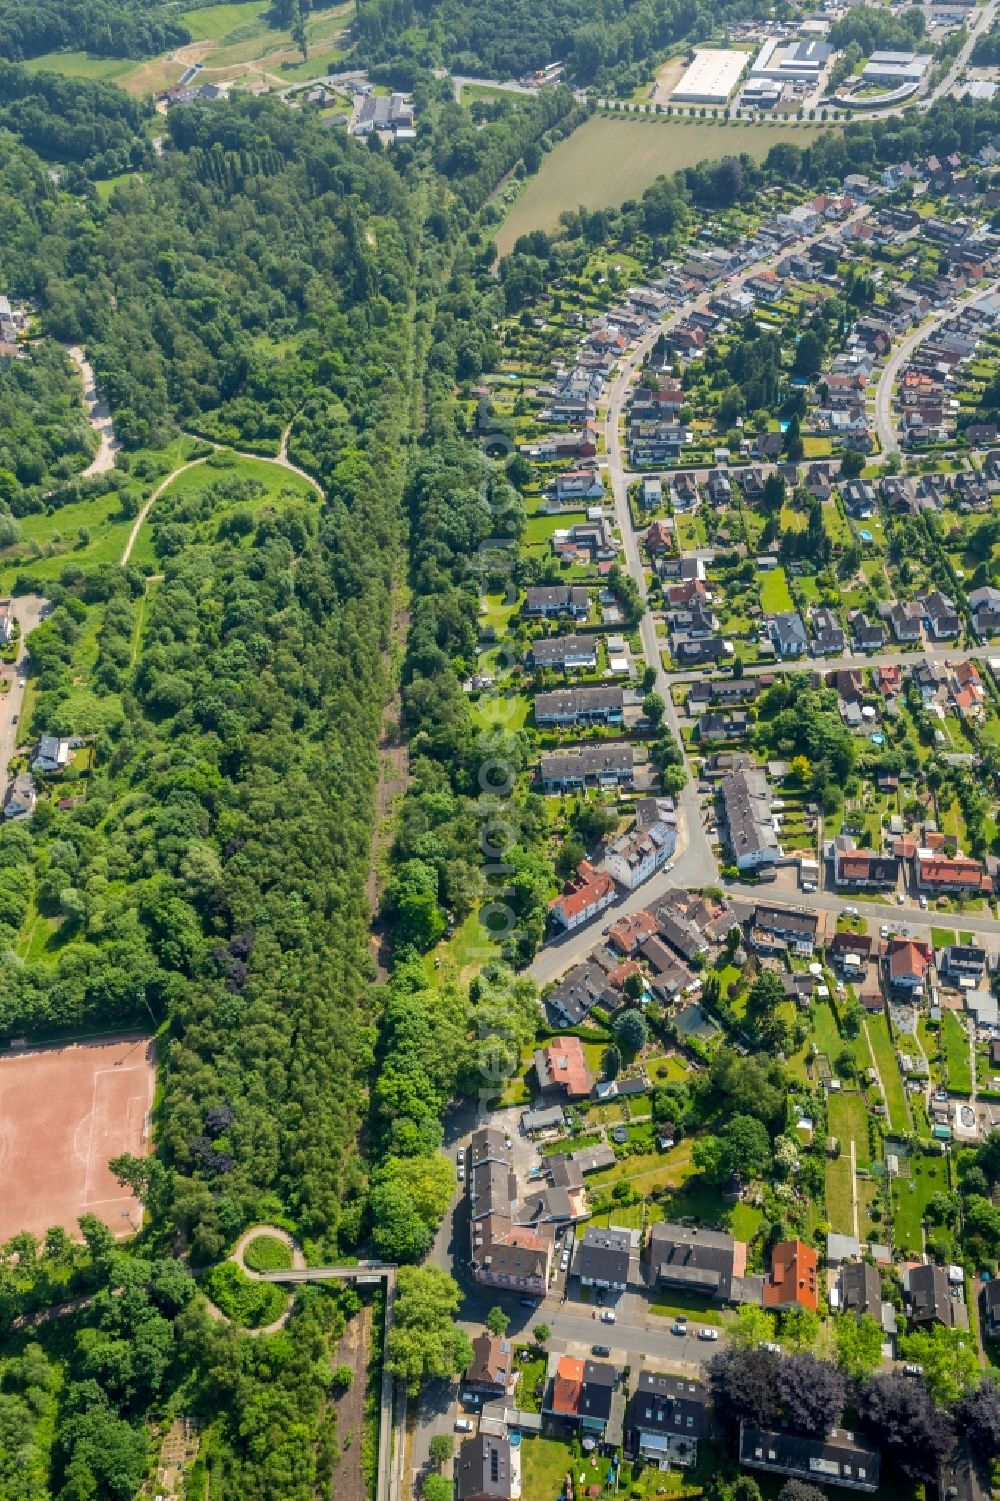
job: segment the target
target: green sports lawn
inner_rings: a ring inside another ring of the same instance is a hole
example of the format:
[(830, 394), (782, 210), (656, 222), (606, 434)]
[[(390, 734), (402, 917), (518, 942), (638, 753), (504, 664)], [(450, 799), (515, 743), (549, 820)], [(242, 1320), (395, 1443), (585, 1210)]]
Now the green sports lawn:
[(761, 161), (776, 142), (788, 141), (807, 146), (818, 126), (787, 123), (754, 125), (742, 122), (724, 125), (697, 119), (674, 120), (596, 115), (588, 120), (546, 157), (540, 170), (515, 202), (495, 238), (500, 254), (509, 253), (518, 237), (536, 229), (555, 230), (562, 211), (620, 206), (626, 199), (638, 197), (657, 177), (708, 160), (745, 152)]

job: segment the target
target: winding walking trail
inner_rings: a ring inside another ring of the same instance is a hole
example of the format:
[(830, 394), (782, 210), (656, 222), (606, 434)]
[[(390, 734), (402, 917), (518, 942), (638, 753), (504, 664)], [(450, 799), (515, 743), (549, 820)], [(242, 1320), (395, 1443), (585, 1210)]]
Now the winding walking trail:
[(99, 447), (96, 456), (82, 473), (83, 478), (109, 471), (114, 467), (115, 457), (120, 445), (115, 438), (110, 408), (106, 400), (98, 396), (93, 370), (82, 349), (76, 345), (63, 346), (67, 354), (77, 369), (83, 384), (83, 400), (88, 420), (99, 439)]
[[(232, 452), (238, 458), (276, 465), (296, 475), (307, 482), (321, 500), (326, 499), (322, 487), (315, 478), (288, 458), (287, 448), (293, 419), (283, 429), (278, 456), (271, 456), (235, 449), (194, 433), (184, 432), (183, 436), (210, 446), (213, 452), (225, 451)], [(153, 504), (179, 475), (196, 466), (205, 463), (211, 455), (207, 454), (187, 461), (174, 469), (161, 481), (140, 508), (134, 521), (122, 553), (121, 566), (127, 565), (142, 526)]]

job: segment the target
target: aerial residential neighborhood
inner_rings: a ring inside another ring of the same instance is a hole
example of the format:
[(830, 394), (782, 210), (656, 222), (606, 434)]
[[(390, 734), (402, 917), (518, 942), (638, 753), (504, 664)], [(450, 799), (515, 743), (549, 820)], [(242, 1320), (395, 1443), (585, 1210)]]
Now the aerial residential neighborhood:
[(1000, 0), (641, 3), (545, 0), (511, 9), (476, 0), (0, 0), (0, 1501), (982, 1501), (1000, 1497)]

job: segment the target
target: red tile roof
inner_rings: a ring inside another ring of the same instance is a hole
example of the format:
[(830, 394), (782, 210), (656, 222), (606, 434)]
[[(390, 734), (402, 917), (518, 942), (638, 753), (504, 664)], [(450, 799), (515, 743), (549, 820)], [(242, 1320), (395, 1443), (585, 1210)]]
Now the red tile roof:
[(579, 1037), (570, 1035), (557, 1039), (537, 1050), (536, 1059), (541, 1062), (543, 1076), (539, 1080), (540, 1086), (560, 1088), (572, 1099), (589, 1095), (593, 1085), (593, 1078), (587, 1065), (583, 1047)]
[(818, 1309), (817, 1277), (818, 1271), (817, 1252), (798, 1239), (776, 1245), (772, 1254), (772, 1268), (770, 1276), (764, 1287), (763, 1300), (765, 1307), (779, 1308), (800, 1306), (814, 1312)]
[(578, 1414), (584, 1378), (585, 1364), (583, 1360), (563, 1355), (559, 1362), (553, 1382), (553, 1389), (551, 1407), (555, 1414), (574, 1416)]

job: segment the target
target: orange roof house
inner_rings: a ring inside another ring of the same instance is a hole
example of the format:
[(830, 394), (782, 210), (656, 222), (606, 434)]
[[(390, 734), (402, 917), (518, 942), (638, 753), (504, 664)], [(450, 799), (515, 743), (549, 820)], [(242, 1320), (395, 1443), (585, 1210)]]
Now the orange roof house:
[(551, 1401), (551, 1411), (558, 1416), (578, 1416), (585, 1371), (584, 1360), (562, 1355), (559, 1361), (553, 1381)]
[(888, 951), (888, 965), (890, 982), (894, 985), (914, 987), (922, 986), (931, 961), (931, 955), (926, 944), (903, 940), (895, 940), (890, 943)]
[(583, 1046), (579, 1037), (570, 1035), (557, 1039), (535, 1051), (534, 1064), (540, 1090), (544, 1094), (552, 1094), (568, 1099), (583, 1098), (590, 1095), (594, 1080), (586, 1062)]
[(623, 915), (610, 926), (607, 937), (609, 945), (624, 955), (631, 956), (644, 940), (655, 935), (658, 931), (657, 921), (649, 911), (641, 910), (634, 913)]
[(772, 1256), (772, 1269), (763, 1291), (763, 1303), (766, 1308), (777, 1311), (785, 1311), (799, 1306), (815, 1313), (818, 1309), (817, 1279), (818, 1275), (818, 1257), (816, 1251), (798, 1239), (776, 1244)]

